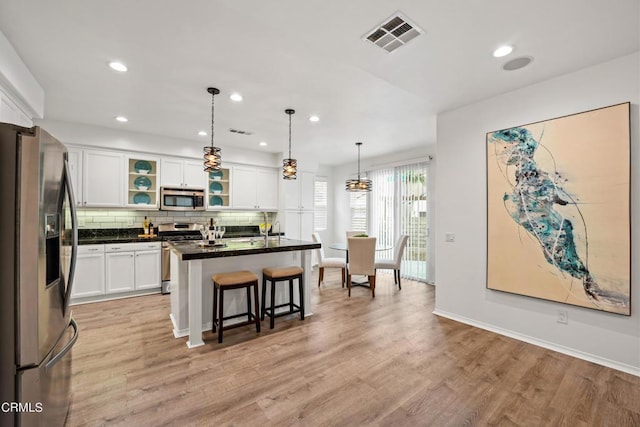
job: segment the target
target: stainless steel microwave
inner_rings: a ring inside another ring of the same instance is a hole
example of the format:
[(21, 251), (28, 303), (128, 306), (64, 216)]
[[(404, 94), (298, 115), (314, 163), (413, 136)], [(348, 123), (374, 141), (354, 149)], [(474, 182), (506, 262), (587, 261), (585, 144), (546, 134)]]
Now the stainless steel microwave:
[(174, 187), (161, 187), (160, 191), (161, 199), (161, 210), (184, 211), (204, 211), (205, 207), (204, 203), (205, 197), (205, 193), (204, 189), (173, 188)]

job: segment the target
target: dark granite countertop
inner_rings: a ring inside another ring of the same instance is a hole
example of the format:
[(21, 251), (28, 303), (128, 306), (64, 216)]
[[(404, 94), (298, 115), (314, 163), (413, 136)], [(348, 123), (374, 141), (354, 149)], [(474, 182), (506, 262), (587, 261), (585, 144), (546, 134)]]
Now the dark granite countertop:
[[(143, 232), (142, 228), (112, 228), (110, 229), (78, 229), (79, 240), (78, 245), (100, 244), (123, 243), (153, 242), (162, 240), (158, 237), (149, 238), (137, 236)], [(228, 226), (225, 236), (231, 238), (254, 237), (259, 238), (258, 226)], [(284, 233), (275, 233), (272, 235), (284, 235)], [(157, 228), (155, 228), (153, 233), (157, 235)]]
[(281, 238), (279, 242), (277, 238), (270, 239), (266, 246), (263, 239), (257, 238), (255, 239), (227, 240), (223, 240), (226, 246), (222, 247), (201, 247), (198, 242), (172, 242), (170, 245), (172, 250), (179, 255), (182, 261), (248, 255), (277, 252), (295, 251), (320, 248), (320, 243)]

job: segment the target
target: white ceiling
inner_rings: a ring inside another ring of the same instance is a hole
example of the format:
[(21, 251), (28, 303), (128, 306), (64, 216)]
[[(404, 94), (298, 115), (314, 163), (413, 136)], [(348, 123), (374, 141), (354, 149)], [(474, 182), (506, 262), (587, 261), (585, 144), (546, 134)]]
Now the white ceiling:
[[(121, 0), (99, 1), (75, 0), (0, 0), (0, 28), (45, 90), (45, 118), (117, 128), (184, 139), (198, 147), (209, 144), (209, 137), (199, 137), (197, 131), (210, 129), (210, 96), (205, 89), (211, 85), (222, 90), (216, 100), (216, 145), (282, 153), (287, 148), (288, 120), (284, 108), (294, 108), (292, 137), (294, 157), (312, 156), (321, 163), (335, 165), (356, 159), (355, 141), (363, 141), (363, 158), (435, 143), (435, 115), (440, 112), (639, 50), (640, 42), (640, 2), (636, 0), (399, 0), (265, 0)], [(361, 39), (363, 35), (398, 10), (426, 32), (391, 55)], [(524, 55), (536, 58), (527, 68), (509, 72), (500, 69), (507, 60)], [(514, 54), (495, 60), (490, 53), (503, 43), (515, 44)], [(105, 65), (112, 60), (122, 60), (130, 69), (125, 75), (114, 72)], [(245, 100), (237, 104), (227, 97), (233, 90), (242, 94)], [(253, 132), (252, 136), (229, 134), (229, 127)], [(126, 115), (130, 121), (124, 125), (114, 121), (116, 115)], [(322, 118), (317, 124), (307, 120), (313, 113)], [(257, 144), (263, 140), (269, 143), (264, 149)]]

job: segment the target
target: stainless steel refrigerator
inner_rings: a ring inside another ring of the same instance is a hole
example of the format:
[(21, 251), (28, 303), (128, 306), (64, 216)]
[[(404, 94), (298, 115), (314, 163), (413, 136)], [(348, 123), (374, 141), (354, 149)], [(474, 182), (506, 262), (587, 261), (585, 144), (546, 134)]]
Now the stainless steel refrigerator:
[(63, 426), (69, 409), (71, 377), (71, 349), (78, 337), (78, 327), (71, 315), (69, 303), (74, 274), (77, 249), (77, 222), (65, 146), (39, 127), (28, 129), (0, 122), (0, 331), (0, 390), (2, 394), (0, 404), (0, 426)]

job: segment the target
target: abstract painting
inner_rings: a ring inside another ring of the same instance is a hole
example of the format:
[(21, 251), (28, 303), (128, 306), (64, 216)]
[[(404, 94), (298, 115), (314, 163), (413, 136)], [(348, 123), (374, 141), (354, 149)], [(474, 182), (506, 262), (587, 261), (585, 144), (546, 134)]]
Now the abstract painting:
[(624, 103), (572, 115), (487, 133), (487, 288), (630, 316), (630, 104)]

